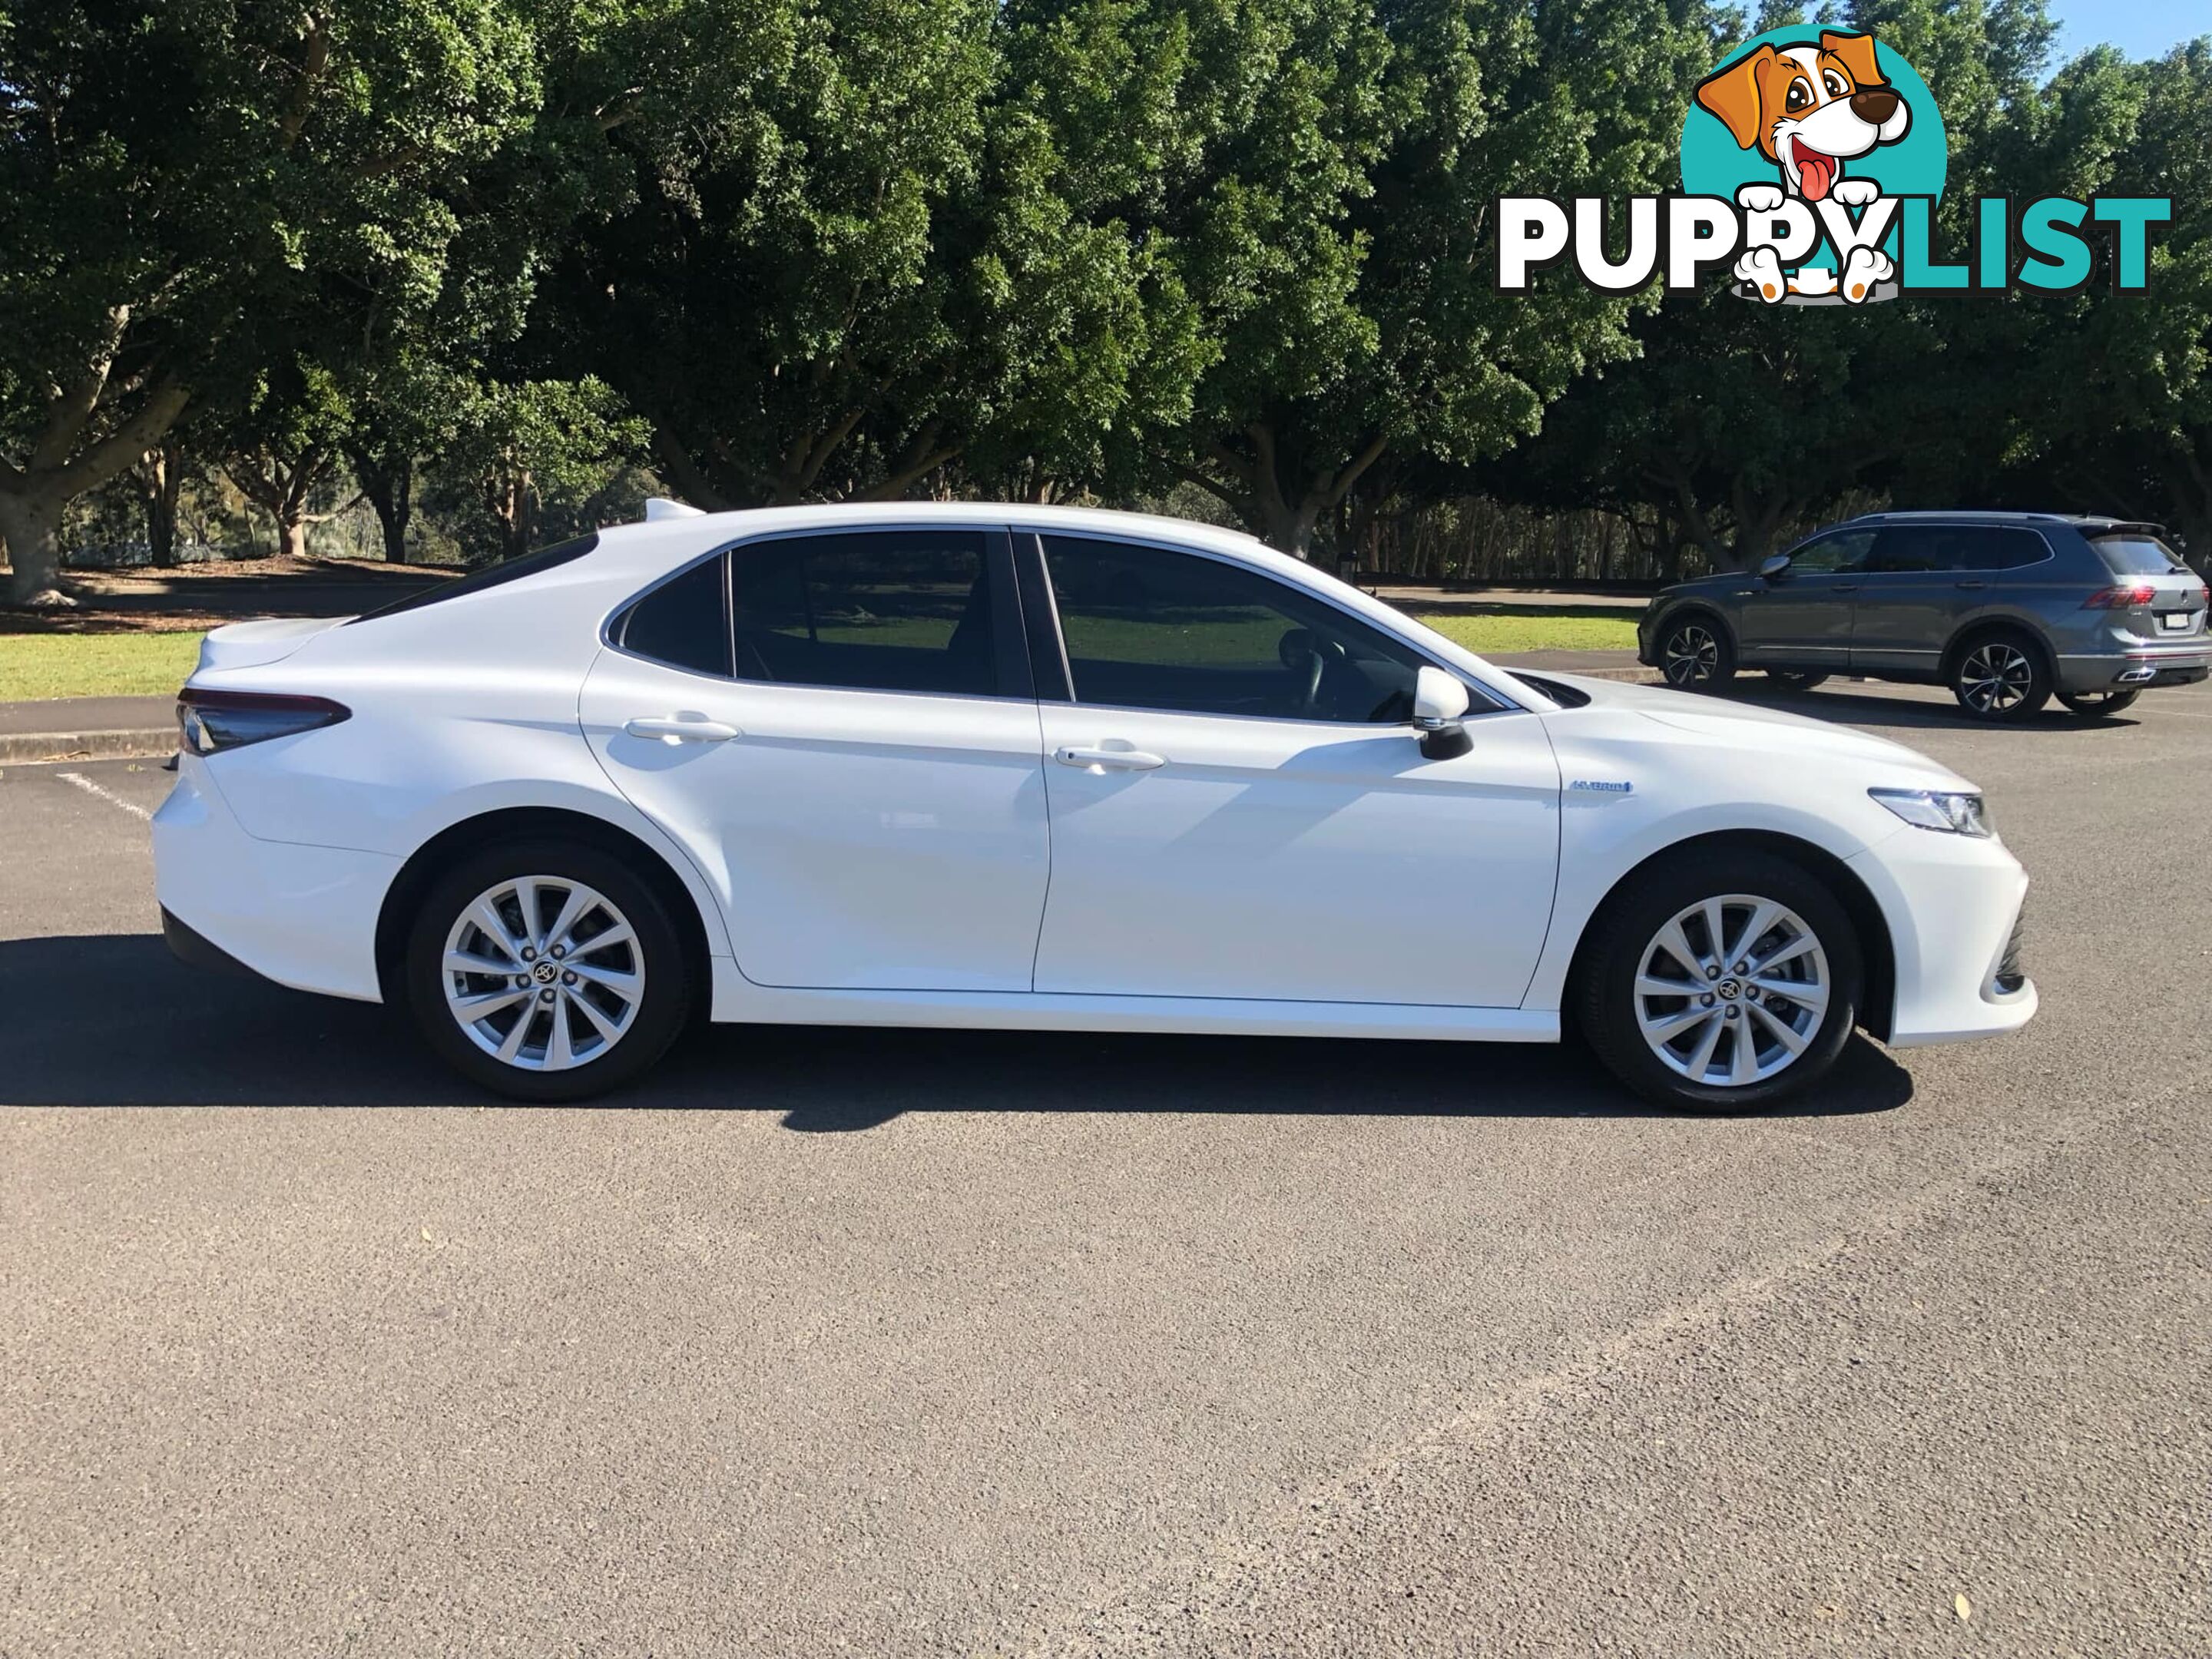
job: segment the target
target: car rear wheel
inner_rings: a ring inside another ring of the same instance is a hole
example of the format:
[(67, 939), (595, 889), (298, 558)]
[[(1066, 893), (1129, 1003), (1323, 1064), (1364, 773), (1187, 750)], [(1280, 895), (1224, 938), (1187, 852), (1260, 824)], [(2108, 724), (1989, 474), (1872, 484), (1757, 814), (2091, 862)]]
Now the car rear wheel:
[(1764, 853), (1692, 853), (1638, 873), (1633, 890), (1604, 910), (1579, 957), (1572, 1007), (1586, 1039), (1601, 1062), (1628, 1086), (1660, 1104), (1701, 1111), (1747, 1110), (1765, 1106), (1813, 1085), (1832, 1066), (1855, 1025), (1862, 979), (1862, 954), (1850, 921), (1827, 888), (1796, 864)]
[(1830, 676), (1823, 672), (1770, 668), (1765, 671), (1771, 681), (1779, 688), (1799, 691), (1809, 690), (1826, 682)]
[(428, 1044), (465, 1076), (489, 1089), (528, 1102), (581, 1099), (630, 1082), (658, 1060), (685, 1023), (693, 993), (680, 935), (654, 888), (605, 849), (575, 842), (549, 841), (497, 848), (471, 855), (432, 886), (418, 913), (407, 945), (405, 977), (413, 1014)]
[(2060, 702), (2073, 714), (2087, 718), (2102, 718), (2117, 714), (2132, 705), (2142, 694), (2138, 687), (2118, 690), (2077, 692), (2059, 691), (2056, 694)]
[(1957, 653), (1951, 672), (1951, 688), (1963, 710), (1978, 719), (1999, 724), (2031, 719), (2049, 701), (2052, 690), (2051, 678), (2040, 652), (2026, 636), (2008, 633), (1981, 635)]
[(1659, 654), (1662, 674), (1668, 685), (1682, 690), (1716, 690), (1725, 685), (1735, 674), (1735, 651), (1723, 629), (1709, 616), (1696, 613), (1669, 623), (1662, 635)]

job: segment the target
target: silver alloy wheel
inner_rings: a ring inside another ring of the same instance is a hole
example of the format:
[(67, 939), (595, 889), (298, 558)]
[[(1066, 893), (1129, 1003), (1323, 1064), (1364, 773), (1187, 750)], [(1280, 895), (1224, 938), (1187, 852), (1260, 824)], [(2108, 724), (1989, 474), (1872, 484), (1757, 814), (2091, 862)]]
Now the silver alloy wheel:
[(540, 875), (503, 879), (465, 906), (448, 933), (441, 969), (448, 1010), (474, 1044), (503, 1063), (535, 1073), (564, 1071), (596, 1060), (626, 1035), (641, 1006), (646, 969), (635, 933), (626, 917), (602, 893), (569, 878)]
[(1652, 1053), (1674, 1073), (1706, 1087), (1739, 1087), (1767, 1080), (1783, 1072), (1812, 1045), (1827, 1013), (1832, 976), (1825, 948), (1802, 917), (1778, 902), (1756, 895), (1726, 893), (1684, 908), (1654, 936), (1640, 958), (1633, 994), (1638, 1026)]
[(1689, 622), (1669, 633), (1662, 650), (1662, 675), (1669, 685), (1682, 686), (1711, 679), (1718, 668), (1719, 644), (1711, 630), (1698, 623)]
[(1970, 708), (1979, 714), (2004, 714), (2019, 706), (2027, 699), (2033, 683), (2034, 664), (2019, 647), (2003, 641), (1990, 641), (1970, 651), (1960, 665), (1960, 682), (1963, 698)]

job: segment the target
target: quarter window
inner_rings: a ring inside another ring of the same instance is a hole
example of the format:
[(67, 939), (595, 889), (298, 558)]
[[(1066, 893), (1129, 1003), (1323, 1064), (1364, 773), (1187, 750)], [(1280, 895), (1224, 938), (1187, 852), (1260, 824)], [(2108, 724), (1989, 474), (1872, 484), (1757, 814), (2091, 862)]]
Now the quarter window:
[(690, 568), (645, 595), (630, 608), (621, 624), (620, 642), (625, 651), (701, 674), (726, 677), (731, 673), (732, 658), (725, 580), (727, 556), (718, 556)]
[(1411, 718), (1414, 679), (1424, 660), (1408, 647), (1286, 584), (1202, 556), (1139, 544), (1047, 536), (1042, 544), (1078, 703), (1334, 722), (1400, 723)]
[(789, 684), (987, 696), (999, 693), (998, 653), (985, 532), (964, 529), (804, 536), (734, 549), (730, 556), (735, 674), (738, 678)]

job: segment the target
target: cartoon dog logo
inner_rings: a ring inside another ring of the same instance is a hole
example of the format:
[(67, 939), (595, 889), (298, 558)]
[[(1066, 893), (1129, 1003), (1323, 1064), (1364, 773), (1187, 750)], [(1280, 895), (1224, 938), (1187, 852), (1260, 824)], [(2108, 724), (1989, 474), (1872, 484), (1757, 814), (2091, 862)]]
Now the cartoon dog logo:
[[(1881, 76), (1872, 35), (1823, 31), (1816, 46), (1761, 46), (1699, 83), (1695, 100), (1724, 124), (1740, 149), (1754, 149), (1777, 166), (1780, 184), (1747, 184), (1737, 191), (1737, 204), (1749, 212), (1775, 211), (1790, 196), (1814, 204), (1831, 198), (1845, 207), (1862, 208), (1881, 197), (1881, 186), (1873, 179), (1844, 177), (1846, 162), (1902, 139), (1911, 125), (1911, 107)], [(1854, 248), (1840, 274), (1819, 267), (1804, 267), (1784, 278), (1773, 249), (1763, 246), (1742, 256), (1734, 273), (1772, 303), (1790, 294), (1818, 295), (1840, 292), (1849, 302), (1860, 302), (1894, 273), (1892, 259), (1875, 247)]]

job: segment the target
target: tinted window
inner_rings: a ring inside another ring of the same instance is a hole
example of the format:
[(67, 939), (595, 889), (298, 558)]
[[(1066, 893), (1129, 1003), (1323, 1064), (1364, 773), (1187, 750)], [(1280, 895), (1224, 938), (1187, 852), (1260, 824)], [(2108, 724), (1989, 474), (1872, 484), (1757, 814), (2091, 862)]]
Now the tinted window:
[(2107, 568), (2114, 575), (2155, 575), (2179, 572), (2185, 568), (2182, 560), (2158, 538), (2141, 533), (2091, 537), (2091, 544)]
[(476, 571), (471, 574), (412, 593), (352, 619), (359, 623), (405, 612), (500, 586), (583, 557), (596, 547), (599, 538), (595, 533), (549, 546)]
[(1885, 528), (1877, 539), (1872, 568), (1881, 573), (1977, 571), (1989, 572), (2018, 568), (2047, 557), (2048, 548), (2039, 533), (2025, 528), (1973, 526), (1915, 525)]
[(731, 673), (732, 654), (724, 584), (725, 558), (718, 556), (696, 566), (647, 594), (631, 607), (622, 623), (620, 641), (623, 648), (636, 654), (699, 673), (726, 677)]
[(1223, 562), (1171, 550), (1074, 538), (1046, 537), (1043, 544), (1078, 702), (1191, 712), (1346, 722), (1402, 722), (1411, 717), (1413, 680), (1424, 660), (1409, 648), (1291, 586)]
[(784, 684), (904, 691), (995, 695), (1000, 687), (985, 532), (978, 529), (836, 534), (797, 538), (735, 549), (730, 557), (736, 674), (738, 678)]
[(1874, 539), (1874, 532), (1856, 530), (1817, 538), (1790, 550), (1791, 570), (1804, 574), (1836, 574), (1863, 569)]

